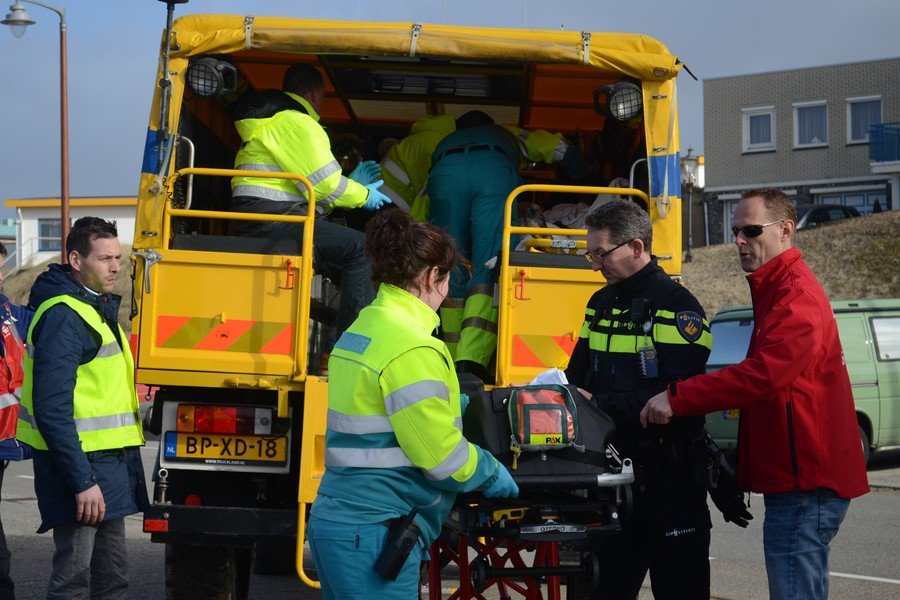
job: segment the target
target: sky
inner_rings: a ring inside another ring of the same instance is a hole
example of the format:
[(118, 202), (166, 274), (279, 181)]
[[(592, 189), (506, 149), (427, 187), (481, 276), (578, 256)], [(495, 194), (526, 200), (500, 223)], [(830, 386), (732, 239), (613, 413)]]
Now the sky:
[[(733, 0), (331, 0), (315, 3), (305, 0), (192, 0), (176, 6), (175, 17), (191, 13), (221, 13), (378, 21), (392, 21), (521, 28), (632, 32), (650, 35), (663, 42), (701, 81), (695, 81), (682, 71), (677, 83), (683, 154), (690, 146), (696, 155), (703, 153), (702, 79), (900, 56), (900, 0), (759, 0), (740, 2)], [(71, 196), (135, 196), (157, 65), (157, 53), (166, 18), (166, 4), (152, 0), (50, 0), (51, 4), (66, 10)], [(18, 40), (0, 25), (0, 199), (59, 196), (60, 186), (59, 61), (59, 18), (54, 12), (26, 2), (27, 13), (37, 22)], [(0, 206), (0, 218), (15, 217), (13, 209)]]

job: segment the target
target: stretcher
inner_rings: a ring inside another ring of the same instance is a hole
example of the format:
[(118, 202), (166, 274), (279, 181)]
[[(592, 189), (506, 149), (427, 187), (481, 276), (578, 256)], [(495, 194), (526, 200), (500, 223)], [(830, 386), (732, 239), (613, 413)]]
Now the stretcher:
[(517, 454), (510, 449), (510, 423), (507, 410), (512, 388), (496, 388), (473, 396), (463, 420), (463, 429), (467, 439), (492, 452), (511, 472), (520, 489), (517, 499), (488, 499), (476, 493), (459, 496), (438, 540), (429, 548), (428, 579), (429, 600), (445, 598), (441, 582), (455, 567), (459, 575), (459, 585), (449, 593), (449, 600), (483, 599), (485, 590), (496, 587), (501, 599), (514, 598), (560, 600), (564, 582), (593, 590), (599, 583), (598, 566), (592, 553), (606, 536), (616, 534), (631, 508), (631, 484), (635, 480), (631, 459), (619, 456), (609, 441), (616, 430), (611, 419), (575, 392), (583, 449), (547, 450)]

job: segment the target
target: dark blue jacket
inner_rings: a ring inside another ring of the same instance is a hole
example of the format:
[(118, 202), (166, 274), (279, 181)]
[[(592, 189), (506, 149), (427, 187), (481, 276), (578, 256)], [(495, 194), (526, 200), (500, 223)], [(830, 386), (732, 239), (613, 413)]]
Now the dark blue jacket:
[[(19, 338), (24, 342), (34, 312), (25, 307), (13, 304), (5, 295), (0, 294), (0, 323), (5, 323), (16, 328)], [(20, 443), (13, 437), (4, 437), (14, 432), (15, 424), (10, 423), (13, 430), (0, 436), (5, 439), (0, 439), (0, 461), (31, 459), (32, 450), (29, 446)], [(7, 356), (7, 351), (5, 343), (0, 343), (0, 356)]]
[[(74, 522), (76, 517), (75, 495), (99, 483), (106, 505), (106, 521), (145, 510), (149, 505), (139, 448), (90, 452), (83, 451), (75, 428), (73, 398), (78, 366), (94, 359), (100, 346), (100, 339), (73, 310), (64, 304), (57, 304), (46, 311), (34, 325), (30, 342), (34, 345), (33, 390), (34, 416), (41, 434), (49, 447), (49, 451), (34, 450), (35, 489), (43, 522), (37, 532), (42, 533), (57, 525)], [(71, 278), (69, 265), (54, 264), (37, 278), (31, 292), (28, 306), (35, 310), (46, 300), (63, 294), (71, 296), (94, 307), (114, 331), (118, 332), (117, 315), (121, 297), (114, 294), (95, 295)], [(127, 340), (119, 339), (120, 345), (128, 344)]]

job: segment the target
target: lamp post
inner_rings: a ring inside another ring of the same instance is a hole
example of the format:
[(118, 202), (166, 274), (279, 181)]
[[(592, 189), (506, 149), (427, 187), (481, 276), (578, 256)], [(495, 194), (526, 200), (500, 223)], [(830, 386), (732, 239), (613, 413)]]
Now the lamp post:
[(696, 178), (696, 173), (698, 158), (692, 155), (693, 148), (689, 147), (687, 153), (682, 159), (682, 182), (686, 185), (688, 193), (687, 232), (687, 250), (684, 258), (684, 262), (691, 262), (693, 242), (692, 237), (692, 199), (693, 189)]
[(18, 38), (23, 36), (28, 26), (35, 24), (34, 20), (29, 16), (21, 2), (25, 2), (43, 7), (56, 12), (60, 19), (60, 103), (61, 167), (60, 199), (61, 207), (61, 263), (67, 262), (66, 241), (69, 230), (69, 172), (68, 127), (67, 76), (66, 24), (65, 10), (36, 0), (19, 0), (10, 6), (10, 11), (0, 23), (8, 25), (14, 36)]

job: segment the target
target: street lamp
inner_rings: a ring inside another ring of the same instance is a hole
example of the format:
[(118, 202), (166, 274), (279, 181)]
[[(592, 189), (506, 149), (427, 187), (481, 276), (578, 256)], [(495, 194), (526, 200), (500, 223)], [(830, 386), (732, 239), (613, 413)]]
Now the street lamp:
[(686, 185), (688, 193), (687, 230), (687, 250), (685, 255), (684, 262), (691, 262), (693, 242), (692, 237), (692, 196), (694, 184), (696, 180), (698, 157), (692, 155), (693, 148), (689, 147), (687, 153), (682, 159), (682, 182)]
[(23, 36), (27, 27), (36, 23), (27, 13), (21, 2), (25, 2), (43, 7), (53, 11), (59, 15), (60, 21), (60, 117), (61, 147), (61, 185), (60, 197), (61, 207), (61, 245), (62, 263), (67, 263), (66, 240), (69, 230), (69, 172), (68, 127), (67, 76), (66, 25), (65, 10), (36, 0), (20, 0), (10, 6), (10, 11), (0, 23), (8, 26), (15, 37), (19, 38)]

